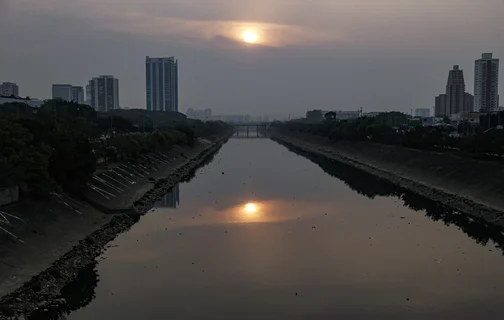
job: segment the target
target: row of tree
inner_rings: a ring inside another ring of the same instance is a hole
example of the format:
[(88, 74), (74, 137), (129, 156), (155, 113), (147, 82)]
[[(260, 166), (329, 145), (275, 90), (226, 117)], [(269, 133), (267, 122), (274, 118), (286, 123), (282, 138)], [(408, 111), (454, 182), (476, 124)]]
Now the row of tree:
[(15, 103), (0, 105), (0, 190), (6, 187), (21, 186), (22, 190), (34, 194), (43, 195), (56, 190), (79, 191), (86, 183), (96, 169), (97, 161), (115, 161), (127, 159), (135, 159), (144, 153), (167, 150), (175, 144), (194, 144), (198, 137), (209, 137), (223, 134), (229, 128), (225, 123), (181, 122), (166, 122), (162, 127), (139, 133), (138, 127), (126, 119), (117, 115), (98, 114), (92, 107), (58, 100), (48, 100), (37, 110), (21, 103)]
[[(280, 121), (272, 125), (280, 130), (308, 133), (328, 138), (334, 141), (343, 140), (364, 140), (397, 145), (426, 150), (454, 150), (474, 154), (488, 154), (504, 156), (504, 130), (492, 130), (485, 132), (477, 129), (471, 136), (455, 137), (451, 134), (454, 128), (450, 126), (426, 127), (397, 127), (396, 123), (403, 122), (396, 114), (385, 113), (377, 117), (367, 117), (346, 121), (327, 120), (319, 123), (311, 123), (292, 121), (280, 123)], [(458, 131), (467, 130), (462, 123)]]

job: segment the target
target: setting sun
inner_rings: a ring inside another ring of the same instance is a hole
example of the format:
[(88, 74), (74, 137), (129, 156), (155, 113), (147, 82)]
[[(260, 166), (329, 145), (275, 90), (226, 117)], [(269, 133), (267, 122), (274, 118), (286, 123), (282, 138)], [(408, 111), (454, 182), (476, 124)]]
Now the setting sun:
[(258, 209), (257, 205), (254, 203), (247, 203), (244, 208), (245, 212), (250, 213), (256, 213)]
[(243, 33), (242, 37), (244, 42), (249, 43), (257, 43), (258, 39), (258, 35), (256, 32), (252, 31), (248, 31), (244, 33)]

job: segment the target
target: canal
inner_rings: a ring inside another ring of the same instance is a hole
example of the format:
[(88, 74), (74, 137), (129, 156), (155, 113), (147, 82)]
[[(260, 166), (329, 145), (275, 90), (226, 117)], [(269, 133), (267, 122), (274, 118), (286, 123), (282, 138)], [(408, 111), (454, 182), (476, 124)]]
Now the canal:
[(190, 182), (178, 184), (127, 232), (119, 236), (95, 263), (82, 270), (78, 279), (62, 290), (67, 302), (61, 309), (34, 313), (30, 319), (56, 319), (62, 315), (72, 320), (97, 319), (398, 319), (501, 319), (504, 311), (504, 262), (503, 251), (504, 237), (501, 230), (449, 210), (354, 169), (326, 160), (308, 157), (268, 139), (231, 139), (207, 166), (201, 168)]

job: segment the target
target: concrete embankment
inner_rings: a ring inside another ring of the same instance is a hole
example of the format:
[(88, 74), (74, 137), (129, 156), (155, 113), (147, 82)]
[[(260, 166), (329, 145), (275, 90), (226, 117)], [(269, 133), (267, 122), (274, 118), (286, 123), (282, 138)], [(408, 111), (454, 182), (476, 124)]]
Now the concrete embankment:
[[(149, 156), (150, 161), (139, 166), (128, 164), (139, 169), (136, 173), (125, 174), (124, 181), (110, 174), (110, 167), (97, 171), (94, 186), (78, 197), (63, 194), (55, 195), (50, 202), (22, 201), (15, 204), (0, 208), (5, 213), (11, 214), (7, 230), (11, 234), (3, 233), (0, 237), (0, 319), (23, 315), (27, 316), (35, 310), (49, 310), (56, 305), (65, 305), (65, 299), (59, 294), (63, 287), (76, 278), (79, 270), (93, 262), (99, 254), (103, 252), (105, 245), (112, 240), (120, 233), (129, 229), (155, 202), (179, 182), (189, 179), (200, 166), (205, 165), (227, 140), (229, 136), (224, 136), (212, 142), (203, 140), (193, 147), (176, 147), (170, 152)], [(114, 184), (107, 180), (100, 174), (105, 172), (116, 180)], [(95, 188), (99, 188), (102, 192), (96, 192)]]
[(325, 138), (307, 134), (284, 132), (273, 132), (272, 139), (280, 143), (314, 154), (338, 161), (352, 166), (391, 182), (400, 187), (440, 203), (454, 210), (480, 218), (495, 225), (504, 226), (504, 164), (496, 161), (486, 161), (473, 159), (446, 153), (440, 153), (410, 149), (398, 146), (385, 145), (369, 142), (352, 142), (346, 141), (332, 142)]

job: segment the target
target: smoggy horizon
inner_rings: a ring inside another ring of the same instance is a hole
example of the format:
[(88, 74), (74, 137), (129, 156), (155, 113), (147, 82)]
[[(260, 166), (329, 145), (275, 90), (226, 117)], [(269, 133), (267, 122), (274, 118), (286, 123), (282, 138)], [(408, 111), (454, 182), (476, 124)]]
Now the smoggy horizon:
[[(485, 52), (493, 52), (495, 58), (504, 58), (504, 24), (499, 22), (504, 11), (504, 3), (500, 0), (486, 0), (479, 4), (468, 0), (423, 1), (403, 0), (361, 1), (357, 4), (346, 1), (259, 0), (252, 3), (232, 0), (189, 1), (131, 0), (125, 3), (114, 0), (86, 0), (75, 2), (60, 0), (0, 0), (1, 81), (17, 82), (22, 96), (50, 98), (52, 83), (67, 83), (84, 87), (92, 77), (104, 74), (113, 75), (119, 79), (120, 105), (127, 108), (145, 108), (145, 57), (175, 56), (179, 62), (179, 110), (212, 108), (215, 114), (241, 114), (281, 116), (301, 116), (309, 109), (383, 111), (407, 111), (418, 108), (432, 108), (435, 96), (444, 92), (449, 71), (456, 64), (464, 71), (467, 92), (473, 93), (474, 62)], [(257, 43), (244, 43), (242, 33), (250, 31), (257, 35)], [(504, 89), (500, 80), (500, 93)]]

